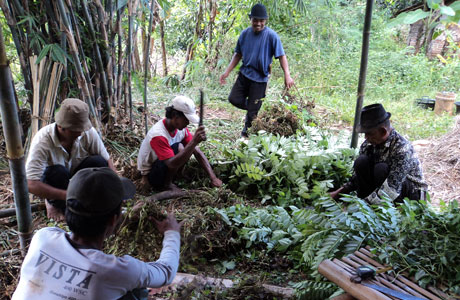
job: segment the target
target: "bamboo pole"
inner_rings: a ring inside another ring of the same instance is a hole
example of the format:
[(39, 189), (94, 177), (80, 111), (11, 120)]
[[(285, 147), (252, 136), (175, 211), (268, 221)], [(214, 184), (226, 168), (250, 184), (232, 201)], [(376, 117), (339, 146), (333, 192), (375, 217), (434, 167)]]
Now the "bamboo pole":
[[(9, 6), (4, 0), (0, 0), (0, 6), (2, 10), (7, 21), (7, 23), (11, 31), (14, 43), (16, 47), (23, 76), (25, 85), (25, 90), (32, 91), (31, 77), (30, 70), (21, 41), (20, 34), (18, 31), (17, 26), (15, 19), (11, 15)], [(32, 103), (31, 93), (29, 93), (29, 103)]]
[(88, 85), (81, 66), (82, 65), (78, 55), (78, 50), (73, 33), (67, 18), (63, 0), (56, 0), (60, 15), (60, 18), (63, 22), (65, 29), (65, 33), (70, 47), (69, 49), (72, 55), (77, 77), (77, 81), (82, 93), (83, 99), (89, 106), (91, 114), (93, 117), (93, 124), (100, 133), (99, 118), (98, 120), (93, 100), (90, 96)]
[[(79, 55), (82, 57), (85, 57), (84, 49), (83, 48), (83, 44), (81, 40), (81, 36), (79, 28), (79, 24), (76, 19), (71, 0), (67, 0), (67, 4), (69, 9), (69, 13), (71, 24), (73, 24), (74, 28), (76, 43), (78, 46)], [(89, 69), (87, 63), (85, 59), (82, 60), (84, 74), (87, 83), (91, 82)], [(89, 84), (88, 87), (89, 94), (91, 99), (96, 99), (94, 92), (94, 90), (92, 84)], [(61, 25), (64, 29), (65, 28), (62, 21), (61, 20)], [(63, 29), (64, 33), (66, 32)]]
[[(14, 216), (16, 213), (16, 208), (10, 208), (8, 209), (0, 210), (0, 219), (3, 218)], [(46, 209), (46, 205), (43, 203), (30, 204), (31, 212), (34, 212), (44, 210)]]
[(331, 281), (335, 283), (344, 290), (354, 297), (358, 299), (388, 300), (392, 299), (384, 295), (379, 292), (367, 287), (360, 284), (357, 284), (350, 281), (350, 275), (338, 266), (328, 259), (326, 259), (319, 265), (318, 270), (320, 274), (321, 274)]
[(31, 211), (28, 193), (28, 189), (25, 170), (25, 160), (20, 131), (20, 126), (16, 102), (14, 96), (14, 89), (12, 85), (12, 80), (5, 49), (4, 40), (2, 30), (0, 31), (0, 109), (3, 127), (3, 132), (6, 142), (7, 154), (9, 161), (10, 171), (13, 184), (14, 198), (18, 225), (20, 248), (25, 250), (32, 236), (32, 224)]
[(160, 26), (160, 39), (162, 54), (162, 60), (163, 72), (163, 76), (167, 76), (168, 74), (167, 59), (167, 55), (165, 43), (165, 37), (164, 24), (165, 20), (161, 19), (160, 20), (159, 22)]
[(133, 12), (132, 1), (128, 0), (128, 19), (129, 23), (128, 34), (128, 85), (129, 95), (128, 93), (129, 101), (129, 109), (130, 125), (130, 129), (133, 129), (133, 123), (132, 102), (132, 94), (131, 83), (132, 61), (132, 42)]
[(150, 8), (149, 25), (148, 36), (146, 46), (146, 52), (144, 62), (144, 98), (143, 96), (144, 104), (144, 116), (145, 130), (145, 134), (147, 134), (148, 130), (148, 122), (147, 117), (148, 113), (147, 100), (147, 84), (149, 65), (149, 60), (150, 62), (149, 55), (149, 42), (151, 38), (151, 31), (153, 19), (153, 13), (155, 4), (155, 0), (152, 0), (151, 3)]
[[(105, 113), (107, 114), (107, 121), (110, 114), (111, 109), (111, 105), (109, 102), (109, 96), (107, 83), (107, 79), (105, 69), (103, 64), (100, 50), (92, 20), (92, 16), (90, 14), (86, 0), (82, 0), (81, 2), (84, 16), (87, 22), (87, 28), (90, 34), (91, 38), (93, 42), (93, 47), (95, 54), (96, 65), (99, 73), (100, 73), (100, 81), (102, 89), (102, 100), (105, 106)], [(106, 119), (103, 116), (102, 120)]]
[(358, 96), (356, 106), (351, 143), (351, 148), (356, 148), (358, 140), (358, 134), (356, 130), (358, 125), (360, 121), (360, 117), (361, 111), (363, 104), (366, 79), (368, 59), (369, 45), (369, 39), (371, 27), (372, 14), (373, 0), (367, 0), (365, 18), (363, 33), (361, 61), (359, 78), (358, 89)]

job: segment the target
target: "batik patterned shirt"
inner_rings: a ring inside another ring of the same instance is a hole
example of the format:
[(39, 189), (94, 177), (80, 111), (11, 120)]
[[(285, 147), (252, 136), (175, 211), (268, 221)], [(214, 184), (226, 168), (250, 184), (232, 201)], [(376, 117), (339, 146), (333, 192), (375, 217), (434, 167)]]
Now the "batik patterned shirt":
[(393, 129), (386, 142), (380, 145), (373, 145), (366, 140), (363, 143), (360, 148), (359, 154), (372, 157), (375, 164), (380, 163), (386, 163), (389, 167), (390, 171), (388, 176), (382, 185), (371, 193), (365, 200), (372, 204), (378, 204), (383, 196), (390, 198), (391, 200), (395, 200), (401, 193), (403, 182), (407, 179), (413, 183), (413, 190), (426, 191), (427, 189), (422, 170), (421, 164), (413, 147), (409, 141), (400, 135), (397, 131)]

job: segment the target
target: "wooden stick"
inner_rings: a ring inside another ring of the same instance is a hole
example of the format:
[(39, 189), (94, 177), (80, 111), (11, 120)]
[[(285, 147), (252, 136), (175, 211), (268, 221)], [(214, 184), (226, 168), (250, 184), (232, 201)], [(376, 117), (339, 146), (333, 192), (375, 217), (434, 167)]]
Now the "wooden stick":
[(354, 297), (358, 299), (389, 300), (387, 299), (392, 299), (384, 295), (379, 292), (365, 286), (351, 282), (349, 274), (331, 261), (327, 259), (322, 262), (321, 263), (318, 268), (319, 273), (321, 274), (331, 281), (335, 283), (344, 290)]

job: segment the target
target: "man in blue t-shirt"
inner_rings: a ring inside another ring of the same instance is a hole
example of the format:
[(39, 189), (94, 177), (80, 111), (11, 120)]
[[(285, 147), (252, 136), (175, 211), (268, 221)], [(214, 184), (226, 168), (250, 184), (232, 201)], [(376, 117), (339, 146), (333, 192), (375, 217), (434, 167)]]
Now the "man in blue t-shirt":
[(247, 110), (245, 125), (243, 130), (240, 136), (247, 137), (247, 131), (258, 112), (262, 104), (261, 98), (264, 98), (270, 73), (270, 66), (274, 57), (280, 60), (280, 64), (284, 72), (285, 82), (285, 86), (289, 89), (294, 84), (294, 80), (291, 78), (287, 59), (280, 39), (276, 32), (265, 26), (268, 16), (265, 6), (261, 4), (257, 4), (253, 6), (249, 15), (252, 26), (247, 28), (240, 34), (234, 54), (230, 63), (225, 71), (220, 77), (220, 82), (222, 85), (226, 83), (226, 79), (231, 71), (235, 68), (241, 59), (244, 59), (238, 76), (229, 96), (229, 101), (235, 106), (241, 109)]

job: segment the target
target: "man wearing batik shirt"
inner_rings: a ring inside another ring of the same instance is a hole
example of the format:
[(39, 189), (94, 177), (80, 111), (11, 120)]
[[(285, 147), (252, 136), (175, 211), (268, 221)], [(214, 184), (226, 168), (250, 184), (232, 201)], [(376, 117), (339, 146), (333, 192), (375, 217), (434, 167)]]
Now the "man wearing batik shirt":
[(349, 182), (341, 188), (330, 193), (332, 198), (338, 199), (340, 194), (347, 194), (352, 191), (357, 191), (357, 196), (372, 204), (376, 204), (380, 203), (382, 197), (387, 197), (395, 202), (400, 202), (406, 197), (412, 200), (424, 200), (427, 187), (424, 179), (420, 162), (410, 142), (400, 135), (395, 129), (391, 127), (390, 121), (391, 113), (385, 111), (381, 104), (374, 104), (362, 108), (360, 124), (357, 127), (357, 131), (365, 134), (365, 140), (360, 148), (359, 155), (354, 164), (354, 174)]
[(195, 106), (193, 102), (190, 98), (183, 96), (177, 96), (171, 101), (171, 105), (166, 108), (166, 118), (156, 123), (148, 132), (141, 145), (138, 157), (138, 169), (142, 176), (142, 186), (145, 191), (150, 186), (158, 190), (173, 190), (178, 188), (172, 182), (177, 173), (187, 162), (193, 153), (198, 162), (208, 175), (211, 181), (211, 185), (215, 187), (221, 186), (222, 182), (214, 173), (207, 159), (203, 153), (198, 147), (198, 144), (207, 139), (203, 125), (198, 128), (193, 136), (186, 127), (191, 123), (198, 123), (199, 119), (195, 112)]

